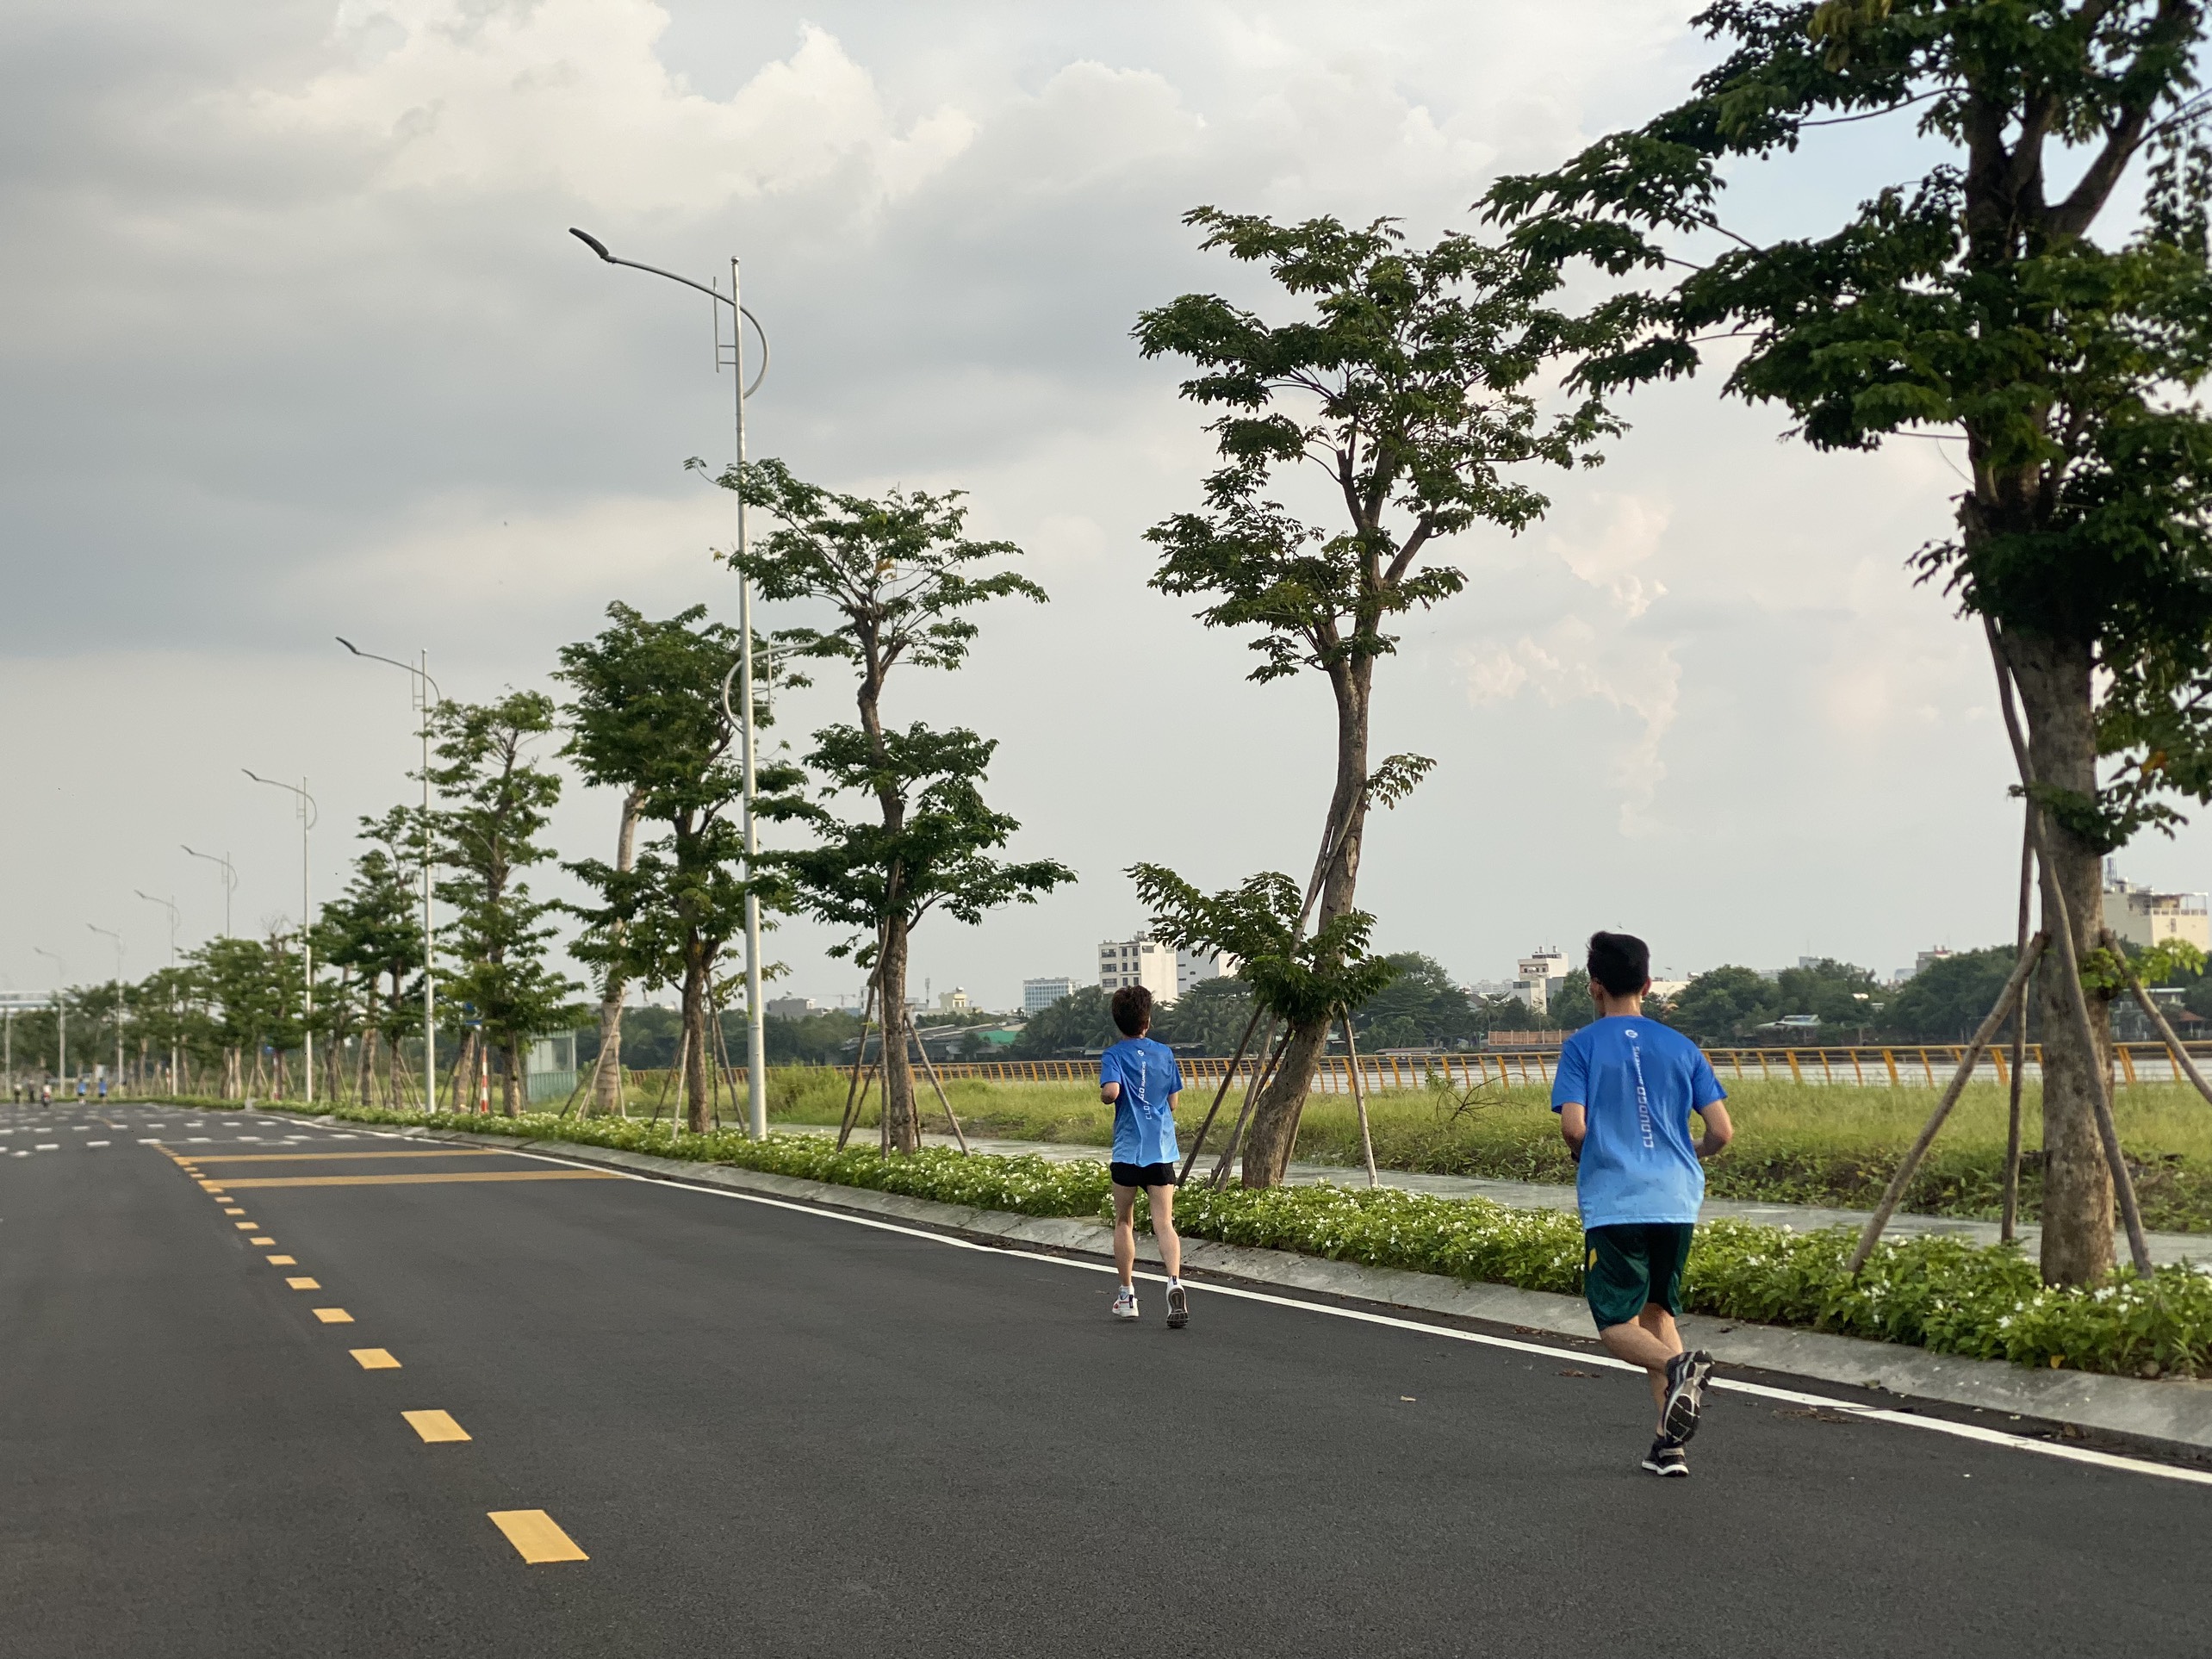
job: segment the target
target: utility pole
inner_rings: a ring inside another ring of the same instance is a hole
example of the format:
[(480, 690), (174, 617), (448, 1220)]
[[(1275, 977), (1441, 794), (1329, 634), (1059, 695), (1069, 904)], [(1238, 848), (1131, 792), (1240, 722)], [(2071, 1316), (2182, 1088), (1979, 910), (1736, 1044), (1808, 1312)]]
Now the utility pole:
[(59, 954), (40, 947), (33, 947), (35, 953), (47, 957), (55, 962), (57, 976), (55, 999), (58, 1030), (57, 1078), (65, 1084), (67, 1073), (66, 1062), (66, 1046), (65, 968)]
[(431, 818), (432, 796), (430, 774), (431, 733), (429, 721), (432, 709), (444, 701), (441, 692), (428, 669), (427, 647), (419, 649), (419, 665), (412, 665), (372, 652), (364, 651), (343, 637), (334, 637), (353, 656), (395, 666), (413, 676), (413, 705), (420, 713), (422, 804), (419, 830), (421, 861), (420, 876), (423, 923), (423, 1021), (425, 1109), (431, 1114), (437, 1110), (434, 978), (434, 931)]
[(297, 798), (297, 811), (302, 832), (302, 900), (301, 938), (303, 968), (303, 1063), (305, 1104), (311, 1107), (314, 1103), (314, 1052), (312, 1024), (314, 1013), (311, 930), (313, 919), (310, 879), (310, 832), (318, 815), (304, 776), (298, 786), (264, 778), (246, 768), (240, 768), (252, 780), (290, 792)]
[(169, 1073), (171, 1094), (181, 1094), (181, 1072), (179, 1066), (179, 1037), (177, 1017), (177, 1010), (176, 974), (179, 914), (175, 900), (158, 898), (140, 890), (134, 890), (142, 899), (166, 906), (170, 916), (170, 958), (172, 1030)]
[(123, 1022), (127, 1007), (123, 985), (123, 941), (120, 931), (104, 929), (88, 923), (90, 929), (114, 940), (116, 955), (115, 985), (117, 1002), (115, 1022), (115, 1056), (113, 1090), (117, 1096), (121, 1093), (123, 1077)]
[(232, 897), (239, 882), (236, 870), (227, 852), (221, 856), (196, 852), (187, 845), (182, 848), (192, 856), (220, 866), (224, 891), (225, 910), (223, 936), (227, 939), (232, 934)]
[[(758, 899), (753, 883), (756, 872), (758, 847), (755, 811), (756, 734), (753, 696), (753, 659), (749, 581), (740, 566), (739, 600), (743, 710), (733, 720), (742, 730), (743, 750), (743, 836), (746, 851), (746, 911), (748, 1015), (749, 1131), (754, 1140), (765, 1139), (767, 1119), (767, 1074)], [(739, 301), (739, 259), (730, 258), (732, 288), (725, 297), (716, 285), (702, 284), (671, 271), (615, 257), (600, 239), (573, 227), (570, 233), (606, 263), (647, 271), (709, 295), (715, 302), (715, 364), (718, 373), (725, 362), (719, 329), (723, 305), (729, 306), (733, 335), (727, 362), (732, 369), (736, 476), (741, 485), (746, 460), (744, 405), (766, 376), (770, 353), (764, 329)], [(746, 382), (742, 338), (749, 322), (762, 345), (761, 364), (750, 386)], [(745, 504), (740, 488), (736, 509), (737, 551), (741, 561), (748, 547)], [(724, 682), (725, 712), (729, 712), (727, 680)]]

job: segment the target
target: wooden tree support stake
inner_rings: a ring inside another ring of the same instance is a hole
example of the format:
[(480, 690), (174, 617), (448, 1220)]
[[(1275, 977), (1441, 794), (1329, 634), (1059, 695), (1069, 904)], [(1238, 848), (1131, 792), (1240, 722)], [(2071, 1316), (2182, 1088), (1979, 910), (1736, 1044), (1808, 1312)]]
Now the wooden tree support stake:
[(2045, 948), (2048, 935), (2038, 932), (2021, 956), (1994, 1005), (1973, 1037), (1951, 1081), (1917, 1138), (1900, 1161), (1847, 1265), (1847, 1275), (1855, 1276), (1864, 1264), (1929, 1148), (1978, 1066), (1980, 1056), (2012, 1011), (2021, 989)]
[(2212, 1090), (2185, 1052), (2185, 1047), (2124, 955), (2115, 935), (2107, 929), (2102, 936), (2106, 948), (2122, 965), (2129, 988), (2158, 1032), (2178, 1069), (2208, 1101), (2212, 1101)]
[(1363, 1152), (1370, 1189), (1376, 1188), (1379, 1182), (1372, 1144), (1369, 1117), (1359, 1068), (1359, 1061), (1351, 1021), (1347, 1009), (1342, 1012), (1342, 1022), (1351, 1090), (1354, 1097)]
[(1292, 1035), (1288, 1022), (1281, 1022), (1283, 1028), (1279, 1041), (1274, 1029), (1278, 1022), (1271, 1015), (1263, 1028), (1263, 1040), (1259, 1051), (1261, 1063), (1257, 1066), (1221, 1156), (1209, 1180), (1214, 1189), (1223, 1187), (1236, 1160), (1243, 1136), (1250, 1121), (1256, 1102), (1271, 1077)]
[(2154, 1273), (2132, 1179), (2127, 1169), (2112, 1112), (2106, 1072), (2081, 979), (2071, 915), (2050, 861), (2041, 811), (2035, 798), (2035, 773), (2016, 709), (2011, 675), (1993, 622), (1985, 616), (1983, 619), (2000, 687), (2000, 706), (2027, 799), (2028, 818), (2040, 868), (2047, 923), (2056, 923), (2045, 931), (2054, 935), (2069, 999), (2091, 1062), (2090, 1083), (2095, 1119), (2137, 1274), (2147, 1280)]
[(1252, 1013), (1241, 1036), (1234, 1055), (1225, 1072), (1221, 1083), (1186, 1155), (1178, 1175), (1178, 1185), (1187, 1182), (1190, 1171), (1199, 1156), (1211, 1126), (1239, 1068), (1262, 1015), (1262, 1010), (1256, 997)]
[(968, 1154), (970, 1150), (963, 1131), (929, 1056), (909, 1012), (904, 1016), (905, 1029), (918, 1051), (925, 1071), (940, 1101), (963, 1154)]
[(866, 1043), (875, 1006), (876, 984), (872, 978), (867, 985), (864, 1003), (863, 1022), (856, 1047), (854, 1066), (836, 1143), (836, 1150), (842, 1152), (856, 1122), (861, 1103), (864, 1098), (862, 1078), (867, 1066)]
[[(2003, 1172), (2000, 1242), (2010, 1243), (2016, 1240), (2022, 1134), (2022, 1109), (2028, 1004), (2032, 976), (2022, 983), (2015, 1009), (2011, 1049), (2011, 1073), (2009, 1084), (2007, 1142)], [(2026, 949), (2029, 929), (2035, 854), (2033, 825), (2024, 816), (2016, 929), (2016, 954)]]

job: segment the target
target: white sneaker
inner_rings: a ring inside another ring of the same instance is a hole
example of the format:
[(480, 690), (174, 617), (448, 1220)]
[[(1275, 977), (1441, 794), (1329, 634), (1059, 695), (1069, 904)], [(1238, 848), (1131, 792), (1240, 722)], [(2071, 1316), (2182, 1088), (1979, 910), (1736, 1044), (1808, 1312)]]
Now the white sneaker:
[(1136, 1320), (1140, 1317), (1137, 1299), (1133, 1287), (1124, 1286), (1117, 1291), (1112, 1305), (1112, 1316), (1123, 1320)]

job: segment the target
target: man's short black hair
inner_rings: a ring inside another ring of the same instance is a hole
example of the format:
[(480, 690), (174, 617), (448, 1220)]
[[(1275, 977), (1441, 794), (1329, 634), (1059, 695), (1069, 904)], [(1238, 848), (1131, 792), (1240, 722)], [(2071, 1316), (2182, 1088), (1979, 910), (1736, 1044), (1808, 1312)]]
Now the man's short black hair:
[(1153, 995), (1148, 988), (1141, 985), (1123, 986), (1114, 993), (1110, 1005), (1113, 1022), (1124, 1036), (1132, 1037), (1141, 1035), (1150, 1026), (1153, 1004)]
[(1588, 941), (1587, 967), (1590, 980), (1614, 996), (1631, 996), (1639, 994), (1650, 981), (1650, 949), (1643, 941), (1629, 934), (1600, 931), (1594, 933)]

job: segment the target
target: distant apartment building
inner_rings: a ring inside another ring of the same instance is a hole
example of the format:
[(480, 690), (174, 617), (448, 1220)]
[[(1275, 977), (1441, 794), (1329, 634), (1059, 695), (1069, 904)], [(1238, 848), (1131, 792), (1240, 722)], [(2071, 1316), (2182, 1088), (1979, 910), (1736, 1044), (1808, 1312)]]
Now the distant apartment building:
[(2209, 914), (2205, 893), (2162, 892), (2119, 879), (2109, 860), (2103, 898), (2103, 923), (2121, 940), (2145, 949), (2172, 939), (2189, 943), (2202, 950), (2212, 951), (2212, 914)]
[(1098, 985), (1108, 994), (1128, 985), (1142, 985), (1152, 991), (1155, 1002), (1163, 1005), (1175, 1002), (1179, 996), (1178, 952), (1172, 947), (1140, 936), (1130, 940), (1102, 941), (1098, 948)]
[(1538, 1014), (1548, 1013), (1550, 999), (1569, 972), (1568, 958), (1556, 947), (1545, 947), (1518, 960), (1512, 995)]
[(972, 1006), (970, 997), (964, 987), (956, 987), (953, 990), (939, 995), (938, 1001), (938, 1011), (945, 1013), (965, 1013), (970, 1011)]
[(811, 998), (798, 997), (785, 997), (767, 1000), (765, 1011), (770, 1016), (785, 1020), (799, 1020), (824, 1010), (820, 1003)]
[(1024, 979), (1022, 985), (1022, 1010), (1025, 1016), (1034, 1016), (1073, 993), (1082, 986), (1082, 982), (1070, 975)]
[(1239, 965), (1237, 959), (1229, 955), (1206, 955), (1179, 948), (1177, 953), (1177, 982), (1178, 997), (1188, 993), (1199, 984), (1234, 973)]

